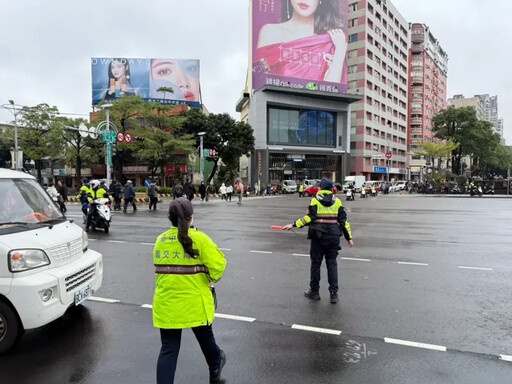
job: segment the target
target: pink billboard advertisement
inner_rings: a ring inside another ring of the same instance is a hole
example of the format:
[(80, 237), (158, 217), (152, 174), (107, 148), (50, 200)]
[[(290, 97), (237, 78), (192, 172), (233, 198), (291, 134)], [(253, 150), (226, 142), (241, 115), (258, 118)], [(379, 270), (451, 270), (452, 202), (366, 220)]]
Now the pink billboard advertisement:
[(271, 85), (290, 88), (314, 90), (335, 93), (347, 93), (347, 68), (346, 57), (348, 42), (348, 0), (252, 0), (252, 73), (253, 89), (258, 89), (266, 85)]

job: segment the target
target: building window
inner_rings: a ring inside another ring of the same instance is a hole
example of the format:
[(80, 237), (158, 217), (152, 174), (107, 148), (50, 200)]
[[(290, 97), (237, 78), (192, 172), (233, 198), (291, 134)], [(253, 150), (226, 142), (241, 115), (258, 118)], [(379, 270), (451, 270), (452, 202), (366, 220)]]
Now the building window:
[(268, 144), (275, 144), (335, 147), (335, 134), (336, 114), (332, 112), (306, 109), (290, 109), (271, 107), (268, 110)]
[(357, 88), (357, 81), (355, 80), (351, 81), (349, 81), (348, 84), (348, 89), (353, 90)]
[(349, 4), (349, 11), (357, 11), (358, 9), (358, 2), (354, 2), (354, 3)]
[(358, 66), (356, 65), (350, 65), (352, 66), (348, 66), (348, 73), (353, 74), (351, 73), (356, 73), (358, 69)]
[(358, 34), (356, 33), (357, 34), (353, 34), (349, 35), (349, 37), (348, 42), (350, 43), (357, 42), (358, 40)]
[(348, 58), (353, 58), (357, 57), (357, 49), (352, 50), (348, 51)]
[(358, 25), (358, 19), (356, 18), (349, 20), (349, 27), (354, 27)]

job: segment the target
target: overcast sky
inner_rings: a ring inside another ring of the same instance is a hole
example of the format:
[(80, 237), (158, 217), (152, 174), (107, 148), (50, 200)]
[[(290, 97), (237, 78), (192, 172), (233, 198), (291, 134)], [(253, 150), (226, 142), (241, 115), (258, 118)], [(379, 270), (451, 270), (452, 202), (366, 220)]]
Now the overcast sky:
[[(248, 0), (91, 0), (83, 1), (61, 0), (0, 0), (0, 105), (13, 98), (18, 104), (29, 105), (45, 102), (58, 107), (61, 112), (86, 115), (91, 109), (91, 57), (196, 58), (201, 60), (201, 77), (203, 101), (209, 110), (216, 113), (227, 112), (236, 118), (235, 105), (245, 84), (248, 56)], [(500, 115), (505, 119), (505, 135), (508, 144), (512, 144), (512, 107), (512, 77), (506, 71), (512, 60), (512, 2), (507, 0), (393, 0), (394, 4), (408, 21), (427, 23), (449, 55), (448, 95), (462, 93), (467, 97), (482, 93), (499, 96)], [(8, 112), (0, 109), (0, 123), (12, 120)]]

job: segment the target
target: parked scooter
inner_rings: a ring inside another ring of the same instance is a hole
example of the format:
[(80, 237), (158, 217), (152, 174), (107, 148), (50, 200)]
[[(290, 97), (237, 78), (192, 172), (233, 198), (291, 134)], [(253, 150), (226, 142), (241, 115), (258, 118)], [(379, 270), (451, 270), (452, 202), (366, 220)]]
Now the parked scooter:
[(483, 193), (484, 194), (494, 195), (495, 194), (494, 187), (492, 186), (484, 186)]
[(111, 221), (111, 214), (110, 207), (111, 203), (109, 199), (105, 198), (100, 198), (95, 200), (90, 204), (96, 206), (96, 213), (92, 216), (91, 221), (91, 227), (94, 231), (98, 228), (102, 228), (106, 234), (107, 232), (108, 234)]
[(347, 189), (346, 195), (347, 201), (354, 201), (355, 199), (355, 198), (354, 194), (353, 189), (349, 189), (351, 188)]

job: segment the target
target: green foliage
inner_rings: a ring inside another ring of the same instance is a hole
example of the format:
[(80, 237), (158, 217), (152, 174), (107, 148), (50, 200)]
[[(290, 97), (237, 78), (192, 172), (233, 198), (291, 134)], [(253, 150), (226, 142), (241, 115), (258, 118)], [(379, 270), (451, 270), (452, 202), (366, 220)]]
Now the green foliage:
[(170, 187), (160, 187), (158, 193), (161, 194), (168, 194), (172, 195), (173, 191), (174, 190)]
[(135, 187), (135, 192), (138, 193), (145, 193), (147, 192), (147, 188), (145, 187)]
[(164, 101), (166, 98), (166, 93), (169, 93), (174, 94), (174, 91), (172, 87), (161, 87), (157, 89), (157, 92), (163, 92), (164, 94)]
[(200, 132), (205, 132), (204, 139), (204, 149), (216, 149), (216, 157), (209, 158), (215, 163), (213, 169), (207, 180), (207, 184), (211, 181), (217, 172), (219, 160), (229, 169), (231, 173), (238, 172), (238, 168), (239, 158), (243, 155), (249, 155), (254, 149), (254, 133), (252, 128), (247, 124), (243, 122), (237, 122), (227, 114), (216, 114), (204, 115), (201, 110), (194, 109), (181, 114), (187, 118), (183, 126), (186, 133), (194, 135), (197, 145), (199, 145), (199, 137), (196, 135)]
[[(435, 158), (441, 160), (450, 156), (452, 152), (456, 150), (460, 145), (459, 143), (455, 143), (452, 139), (448, 139), (446, 142), (442, 142), (424, 141), (418, 144), (421, 150), (414, 152), (415, 155), (423, 156), (431, 161), (433, 166), (435, 162)], [(439, 160), (438, 167), (439, 169), (440, 162)]]

